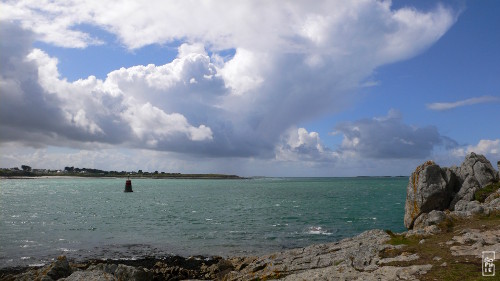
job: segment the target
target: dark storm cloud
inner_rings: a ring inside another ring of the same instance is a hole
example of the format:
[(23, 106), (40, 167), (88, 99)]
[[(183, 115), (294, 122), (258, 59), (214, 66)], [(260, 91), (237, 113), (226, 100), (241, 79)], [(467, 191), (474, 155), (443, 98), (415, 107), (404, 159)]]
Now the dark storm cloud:
[(39, 69), (35, 61), (26, 59), (32, 50), (34, 36), (31, 32), (23, 29), (15, 24), (3, 21), (0, 25), (0, 38), (4, 38), (0, 42), (0, 81), (1, 85), (0, 98), (0, 124), (1, 130), (0, 141), (4, 142), (13, 141), (21, 142), (33, 146), (41, 146), (49, 144), (64, 144), (64, 139), (73, 146), (81, 142), (95, 142), (114, 143), (121, 142), (129, 130), (124, 129), (125, 125), (114, 122), (112, 118), (102, 118), (100, 126), (112, 134), (90, 134), (86, 131), (76, 126), (68, 118), (63, 109), (64, 102), (57, 94), (49, 92), (42, 87), (39, 82)]
[(395, 159), (408, 158), (417, 159), (424, 158), (430, 155), (435, 146), (445, 143), (447, 146), (455, 142), (451, 139), (441, 135), (435, 126), (416, 127), (404, 124), (400, 113), (395, 111), (390, 111), (389, 115), (383, 118), (363, 119), (351, 122), (344, 122), (337, 125), (336, 130), (344, 135), (344, 140), (339, 151), (352, 151), (357, 153), (362, 157), (386, 159)]

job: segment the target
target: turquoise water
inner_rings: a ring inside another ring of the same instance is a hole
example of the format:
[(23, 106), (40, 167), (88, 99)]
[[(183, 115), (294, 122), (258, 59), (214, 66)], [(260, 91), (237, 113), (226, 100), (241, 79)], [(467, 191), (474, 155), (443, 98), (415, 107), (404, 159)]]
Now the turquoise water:
[(145, 256), (159, 256), (171, 254), (187, 255), (218, 255), (225, 256), (262, 254), (284, 249), (340, 240), (374, 228), (402, 231), (407, 178), (272, 178), (241, 180), (184, 180), (162, 179), (132, 179), (134, 193), (123, 193), (125, 179), (110, 179), (60, 178), (56, 179), (1, 179), (0, 184), (0, 267), (40, 264), (45, 263), (62, 254), (77, 260), (93, 258), (139, 258)]

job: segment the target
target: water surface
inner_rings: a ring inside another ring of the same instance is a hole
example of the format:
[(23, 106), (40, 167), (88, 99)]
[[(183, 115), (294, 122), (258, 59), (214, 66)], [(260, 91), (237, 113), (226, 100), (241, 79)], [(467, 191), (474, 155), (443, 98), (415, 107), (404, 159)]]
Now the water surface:
[(123, 193), (125, 179), (71, 178), (50, 178), (46, 179), (1, 179), (0, 184), (0, 267), (40, 264), (45, 263), (61, 254), (77, 260), (93, 258), (137, 258), (145, 256), (159, 256), (171, 254), (190, 255), (218, 255), (225, 256), (262, 254), (285, 249), (338, 240), (355, 235), (365, 230), (376, 228), (403, 231), (404, 202), (407, 178), (272, 178), (241, 180), (133, 179), (133, 193)]

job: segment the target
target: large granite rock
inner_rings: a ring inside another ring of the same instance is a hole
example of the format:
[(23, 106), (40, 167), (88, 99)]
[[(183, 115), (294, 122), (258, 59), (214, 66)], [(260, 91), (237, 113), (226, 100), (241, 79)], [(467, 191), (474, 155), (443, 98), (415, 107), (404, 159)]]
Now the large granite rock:
[(452, 198), (456, 182), (455, 175), (448, 169), (442, 169), (432, 161), (428, 161), (417, 167), (411, 176), (407, 188), (407, 196), (405, 206), (405, 212), (404, 223), (407, 228), (412, 228), (415, 221), (422, 213), (426, 213), (435, 210), (443, 210), (447, 209)]
[(420, 229), (437, 224), (445, 219), (444, 213), (434, 213), (431, 216), (431, 211), (441, 211), (448, 210), (455, 211), (454, 215), (465, 216), (486, 213), (497, 209), (497, 205), (489, 206), (473, 201), (475, 193), (486, 186), (499, 180), (498, 174), (489, 161), (482, 155), (470, 153), (459, 167), (443, 168), (440, 167), (432, 161), (428, 161), (417, 167), (410, 177), (407, 189), (407, 196), (405, 206), (404, 224), (409, 229), (415, 228)]
[(429, 226), (436, 225), (437, 225), (442, 222), (446, 219), (446, 214), (442, 211), (432, 210), (434, 211), (432, 211), (428, 213), (424, 213), (417, 218), (414, 223), (414, 228), (419, 229), (424, 229)]
[(450, 209), (454, 210), (456, 203), (461, 200), (471, 201), (473, 198), (476, 191), (491, 183), (498, 181), (498, 174), (489, 161), (482, 155), (478, 155), (473, 152), (467, 155), (460, 167), (452, 167), (453, 172), (455, 173), (459, 181), (460, 187), (458, 192), (454, 197), (450, 205)]

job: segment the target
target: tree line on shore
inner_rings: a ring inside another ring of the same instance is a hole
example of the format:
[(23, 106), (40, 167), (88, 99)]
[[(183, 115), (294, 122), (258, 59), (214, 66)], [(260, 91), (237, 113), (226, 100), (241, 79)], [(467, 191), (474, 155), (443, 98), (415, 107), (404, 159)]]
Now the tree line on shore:
[(63, 169), (59, 170), (45, 169), (34, 169), (27, 165), (21, 165), (21, 170), (17, 167), (11, 168), (0, 168), (0, 177), (27, 177), (50, 176), (69, 176), (92, 177), (140, 177), (163, 178), (223, 178), (227, 179), (236, 178), (240, 178), (235, 175), (213, 174), (193, 174), (171, 173), (155, 171), (153, 172), (143, 172), (143, 170), (133, 171), (109, 171), (91, 168), (80, 168), (72, 166), (71, 167), (67, 166)]

